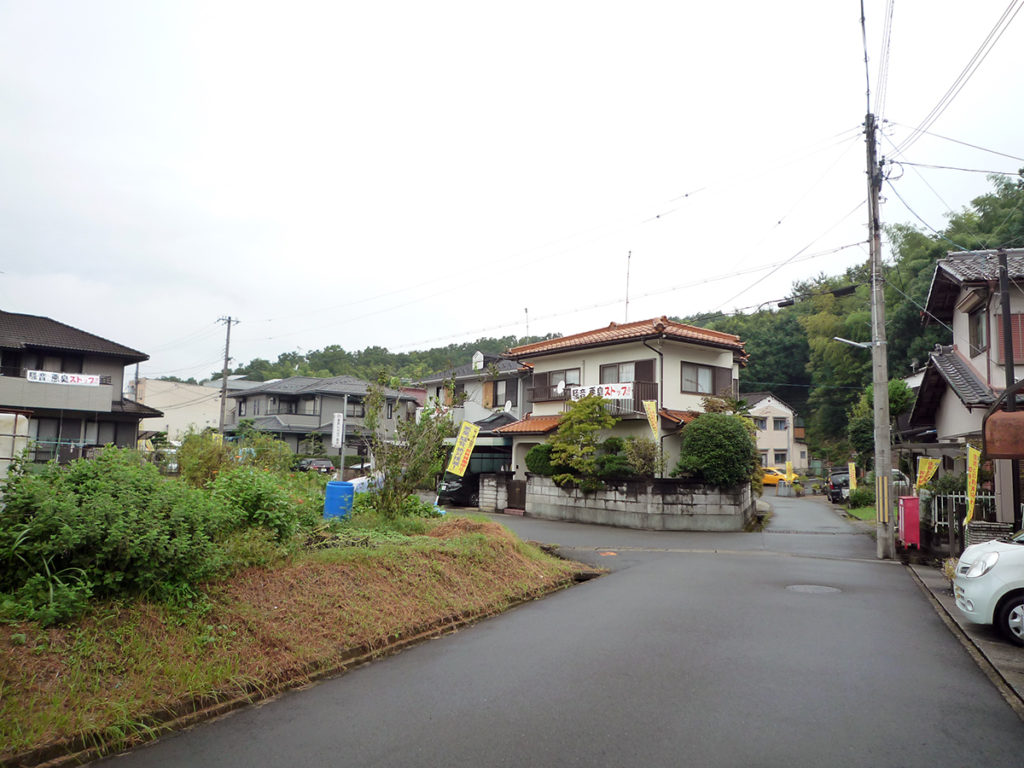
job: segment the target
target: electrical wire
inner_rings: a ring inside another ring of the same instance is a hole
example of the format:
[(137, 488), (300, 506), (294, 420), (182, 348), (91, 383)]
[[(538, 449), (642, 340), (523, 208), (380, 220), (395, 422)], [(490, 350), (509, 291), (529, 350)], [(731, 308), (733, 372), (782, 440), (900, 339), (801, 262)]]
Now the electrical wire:
[(950, 243), (960, 250), (966, 252), (970, 250), (953, 241), (937, 230), (929, 224), (912, 208), (909, 205), (899, 193), (891, 182), (886, 180), (887, 184), (899, 200), (903, 203), (904, 207), (935, 235)]
[(898, 161), (891, 161), (895, 164), (910, 166), (915, 167), (957, 171), (1011, 177), (1021, 177), (1020, 171), (1008, 172), (992, 170), (976, 169), (911, 162), (903, 159)]
[(882, 53), (878, 70), (874, 114), (880, 119), (884, 112), (887, 90), (891, 44), (891, 36), (894, 5), (894, 0), (887, 0), (881, 48)]
[[(988, 153), (1019, 161), (1024, 162), (1024, 157), (1020, 157), (984, 147), (964, 141), (927, 131), (922, 131), (923, 134)], [(910, 129), (910, 126), (891, 120), (885, 120), (886, 123)]]
[(1011, 0), (1001, 16), (962, 71), (932, 109), (904, 141), (897, 147), (897, 155), (902, 154), (919, 139), (922, 134), (935, 123), (956, 97), (981, 65), (1024, 5), (1024, 0)]

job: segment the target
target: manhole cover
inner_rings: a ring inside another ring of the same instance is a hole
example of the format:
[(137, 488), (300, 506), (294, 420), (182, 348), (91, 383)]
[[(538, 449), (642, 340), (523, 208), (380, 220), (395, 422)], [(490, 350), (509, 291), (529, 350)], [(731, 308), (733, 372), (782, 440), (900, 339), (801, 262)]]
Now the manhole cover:
[(804, 585), (791, 585), (786, 587), (787, 590), (802, 593), (819, 594), (838, 593), (842, 591), (837, 588), (818, 585)]

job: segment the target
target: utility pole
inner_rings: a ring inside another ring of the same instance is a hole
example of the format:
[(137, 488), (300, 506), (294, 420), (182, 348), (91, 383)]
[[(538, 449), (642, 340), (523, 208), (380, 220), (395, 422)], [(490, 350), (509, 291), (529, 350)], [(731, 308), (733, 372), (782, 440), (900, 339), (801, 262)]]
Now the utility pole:
[(219, 318), (218, 321), (226, 324), (226, 337), (224, 361), (222, 372), (221, 399), (220, 408), (219, 430), (221, 434), (224, 434), (226, 407), (227, 381), (230, 357), (230, 333), (232, 324), (238, 324), (241, 320), (233, 319), (229, 316)]
[[(998, 271), (1004, 345), (1003, 355), (1006, 389), (1009, 390), (1016, 384), (1014, 347), (1013, 342), (1011, 308), (1008, 272), (1008, 262), (1006, 250), (1001, 247), (998, 252)], [(1020, 459), (1011, 459), (1012, 490), (1011, 494), (1014, 531), (1022, 528), (1022, 519), (1020, 481)], [(1005, 411), (1010, 412), (1016, 411), (1016, 395), (1005, 399)]]
[(871, 282), (873, 412), (874, 416), (874, 464), (876, 507), (876, 554), (879, 559), (893, 559), (895, 555), (891, 492), (892, 487), (890, 427), (888, 391), (887, 349), (885, 327), (884, 287), (881, 258), (881, 227), (879, 219), (879, 199), (882, 177), (881, 164), (877, 162), (876, 129), (875, 116), (869, 111), (866, 116), (865, 129), (867, 148), (867, 161)]
[(631, 262), (631, 249), (627, 255), (626, 285), (625, 302), (625, 311), (624, 322), (628, 323), (629, 295), (630, 268)]

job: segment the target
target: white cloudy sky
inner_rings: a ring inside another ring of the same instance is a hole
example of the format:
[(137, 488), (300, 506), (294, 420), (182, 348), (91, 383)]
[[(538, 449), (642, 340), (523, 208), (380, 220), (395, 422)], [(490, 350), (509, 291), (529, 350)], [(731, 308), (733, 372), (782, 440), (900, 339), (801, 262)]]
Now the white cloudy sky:
[[(656, 2), (323, 2), (0, 2), (0, 309), (49, 316), (149, 353), (142, 375), (204, 376), (221, 366), (224, 315), (242, 319), (232, 332), (232, 356), (238, 362), (335, 344), (354, 350), (375, 344), (400, 351), (513, 333), (573, 332), (625, 319), (627, 253), (631, 252), (628, 319), (752, 307), (783, 298), (797, 279), (838, 273), (868, 257), (860, 242), (866, 239), (864, 122), (866, 80), (859, 0), (706, 3)], [(1019, 9), (1023, 0), (895, 0), (881, 148), (890, 153), (937, 104), (1008, 8)], [(1021, 13), (932, 128), (935, 134), (1024, 158), (1022, 119), (1024, 20)], [(903, 167), (898, 194), (932, 227), (990, 187), (982, 173)], [(911, 162), (1013, 173), (1024, 162), (926, 135), (901, 156)], [(878, 88), (886, 0), (865, 0), (872, 91)], [(919, 223), (887, 188), (883, 221)]]

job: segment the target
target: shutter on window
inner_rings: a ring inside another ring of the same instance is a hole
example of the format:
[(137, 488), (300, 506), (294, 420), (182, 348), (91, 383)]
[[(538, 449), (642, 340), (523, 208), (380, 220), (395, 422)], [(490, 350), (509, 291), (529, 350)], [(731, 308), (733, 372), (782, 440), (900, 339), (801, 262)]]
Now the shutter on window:
[(496, 382), (485, 382), (483, 386), (483, 407), (488, 408), (494, 408), (494, 399), (496, 384)]
[(635, 362), (635, 367), (634, 374), (636, 382), (656, 382), (655, 369), (656, 359), (640, 360)]
[(732, 370), (729, 368), (714, 367), (714, 395), (719, 395), (730, 396), (732, 391)]
[[(1013, 344), (1014, 363), (1024, 361), (1024, 315), (1018, 314), (1011, 314), (1011, 332)], [(1003, 326), (1002, 315), (998, 315), (995, 319), (996, 325), (998, 329), (998, 347), (997, 361), (1002, 364), (1005, 358), (1004, 349), (1004, 330)]]

